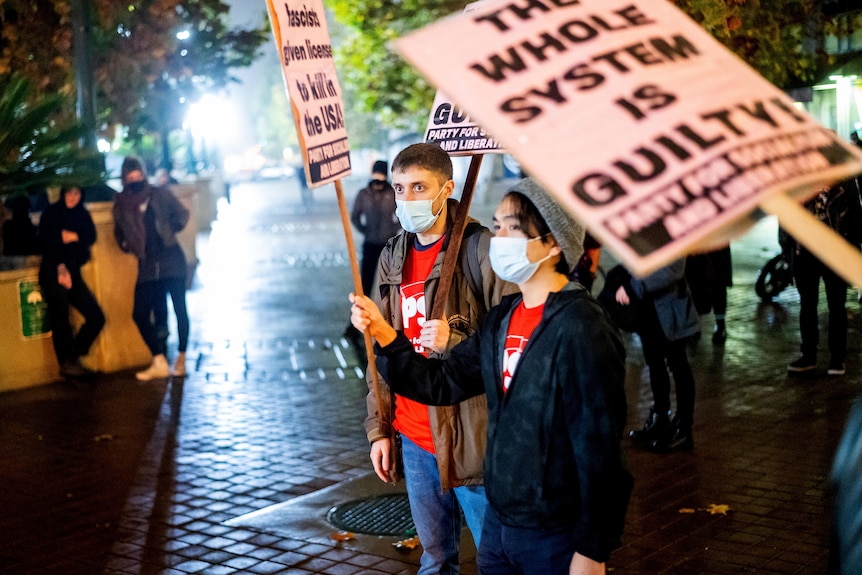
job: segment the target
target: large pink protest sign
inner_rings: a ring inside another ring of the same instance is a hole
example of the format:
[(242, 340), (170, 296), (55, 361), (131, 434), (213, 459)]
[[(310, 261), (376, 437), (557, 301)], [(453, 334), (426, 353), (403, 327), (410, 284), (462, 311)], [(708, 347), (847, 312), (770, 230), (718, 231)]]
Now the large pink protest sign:
[(772, 196), (787, 194), (799, 198), (810, 196), (821, 187), (862, 170), (862, 155), (796, 107), (790, 98), (751, 69), (666, 0), (503, 0), (484, 3), (475, 11), (447, 18), (397, 41), (398, 50), (485, 129), (533, 175), (635, 272), (642, 275), (696, 248), (727, 241), (752, 211)]

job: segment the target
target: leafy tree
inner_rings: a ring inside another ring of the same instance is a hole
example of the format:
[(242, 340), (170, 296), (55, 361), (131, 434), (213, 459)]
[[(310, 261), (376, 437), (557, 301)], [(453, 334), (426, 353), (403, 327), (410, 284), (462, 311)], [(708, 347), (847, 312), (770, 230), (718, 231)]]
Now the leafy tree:
[(84, 133), (79, 125), (59, 123), (55, 118), (67, 102), (63, 94), (53, 94), (35, 98), (32, 83), (19, 74), (0, 76), (0, 196), (42, 189), (51, 185), (88, 185), (98, 183), (102, 176), (100, 168), (101, 160), (97, 154), (81, 149), (79, 144)]
[[(181, 127), (187, 107), (205, 92), (219, 90), (235, 79), (229, 74), (232, 68), (250, 65), (268, 36), (268, 29), (262, 20), (260, 28), (249, 30), (230, 30), (227, 23), (229, 7), (221, 0), (131, 0), (124, 2), (109, 0), (91, 0), (91, 37), (99, 119), (106, 133), (117, 123), (128, 127), (128, 138), (138, 141), (147, 133), (161, 134), (163, 143), (171, 130)], [(74, 75), (70, 20), (70, 0), (3, 0), (0, 4), (0, 72), (15, 70), (29, 77), (41, 93), (74, 94)]]
[(438, 0), (430, 2), (421, 0), (332, 0), (327, 3), (337, 19), (345, 28), (344, 37), (334, 44), (336, 51), (336, 63), (344, 85), (345, 92), (349, 91), (354, 98), (350, 103), (373, 115), (386, 125), (422, 131), (436, 89), (422, 78), (413, 68), (388, 46), (389, 42), (442, 17), (463, 10), (465, 2), (461, 0)]
[[(383, 122), (396, 127), (423, 127), (435, 92), (410, 66), (388, 47), (388, 42), (444, 16), (463, 10), (466, 0), (330, 0), (328, 4), (341, 24), (349, 29), (342, 42), (335, 45), (339, 70), (347, 89), (356, 94), (355, 102), (367, 112), (376, 114)], [(847, 35), (853, 28), (846, 16), (836, 16), (836, 9), (828, 9), (829, 3), (818, 0), (671, 0), (711, 34), (777, 86), (787, 88), (811, 83), (831, 62), (831, 57), (823, 51), (822, 39), (824, 35)], [(838, 4), (850, 6), (849, 0), (838, 0)], [(859, 26), (859, 12), (854, 16)]]
[(809, 84), (819, 78), (835, 59), (825, 51), (823, 40), (825, 35), (842, 36), (851, 33), (854, 18), (861, 25), (860, 15), (842, 15), (823, 6), (830, 4), (817, 0), (674, 0), (676, 5), (688, 14), (711, 34), (775, 85), (785, 89)]

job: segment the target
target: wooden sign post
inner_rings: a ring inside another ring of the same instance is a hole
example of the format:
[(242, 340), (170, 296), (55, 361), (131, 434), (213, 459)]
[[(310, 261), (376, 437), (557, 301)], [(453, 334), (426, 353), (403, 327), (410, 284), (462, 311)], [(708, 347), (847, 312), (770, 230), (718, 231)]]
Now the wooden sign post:
[[(350, 159), (341, 90), (336, 73), (322, 0), (307, 0), (300, 6), (266, 0), (282, 66), (282, 70), (302, 153), (307, 183), (312, 189), (334, 182), (341, 214), (356, 294), (363, 295), (358, 261), (341, 179), (351, 173)], [(376, 395), (378, 413), (384, 414), (371, 337), (367, 331), (364, 336), (373, 391)]]

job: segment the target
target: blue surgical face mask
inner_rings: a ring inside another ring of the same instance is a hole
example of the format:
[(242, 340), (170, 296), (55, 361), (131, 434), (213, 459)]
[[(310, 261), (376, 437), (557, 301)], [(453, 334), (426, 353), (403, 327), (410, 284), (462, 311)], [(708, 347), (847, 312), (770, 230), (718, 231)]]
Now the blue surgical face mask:
[(436, 222), (445, 204), (441, 205), (440, 209), (437, 213), (433, 213), (433, 203), (441, 195), (444, 188), (442, 186), (439, 193), (432, 200), (416, 200), (408, 201), (396, 199), (396, 214), (402, 227), (407, 231), (413, 233), (421, 233), (426, 231), (432, 227)]
[(536, 262), (531, 262), (527, 255), (528, 242), (540, 240), (542, 236), (530, 239), (518, 237), (492, 237), (490, 243), (489, 257), (492, 269), (502, 280), (517, 284), (521, 284), (527, 281), (535, 274), (541, 263), (550, 258), (551, 254)]

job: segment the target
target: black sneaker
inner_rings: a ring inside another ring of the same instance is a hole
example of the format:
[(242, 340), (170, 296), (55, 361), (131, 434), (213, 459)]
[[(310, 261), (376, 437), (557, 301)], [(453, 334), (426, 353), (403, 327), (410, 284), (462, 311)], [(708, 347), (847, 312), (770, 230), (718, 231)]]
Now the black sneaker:
[(840, 362), (830, 361), (827, 371), (827, 375), (834, 376), (840, 376), (845, 375), (846, 371), (844, 363)]
[(66, 379), (81, 380), (87, 380), (92, 378), (95, 374), (82, 365), (79, 360), (75, 360), (64, 362), (60, 367), (60, 376)]
[(804, 355), (787, 366), (788, 372), (794, 373), (798, 373), (810, 371), (816, 368), (816, 359)]
[(659, 453), (668, 453), (678, 451), (689, 451), (693, 449), (694, 445), (691, 429), (691, 424), (683, 425), (681, 421), (675, 417), (672, 423), (672, 433), (664, 440), (660, 439), (652, 442), (647, 448), (651, 451)]
[(634, 430), (630, 431), (629, 435), (632, 441), (636, 444), (644, 446), (648, 446), (658, 440), (665, 441), (671, 434), (671, 427), (668, 413), (660, 414), (651, 409), (643, 428), (640, 430)]

